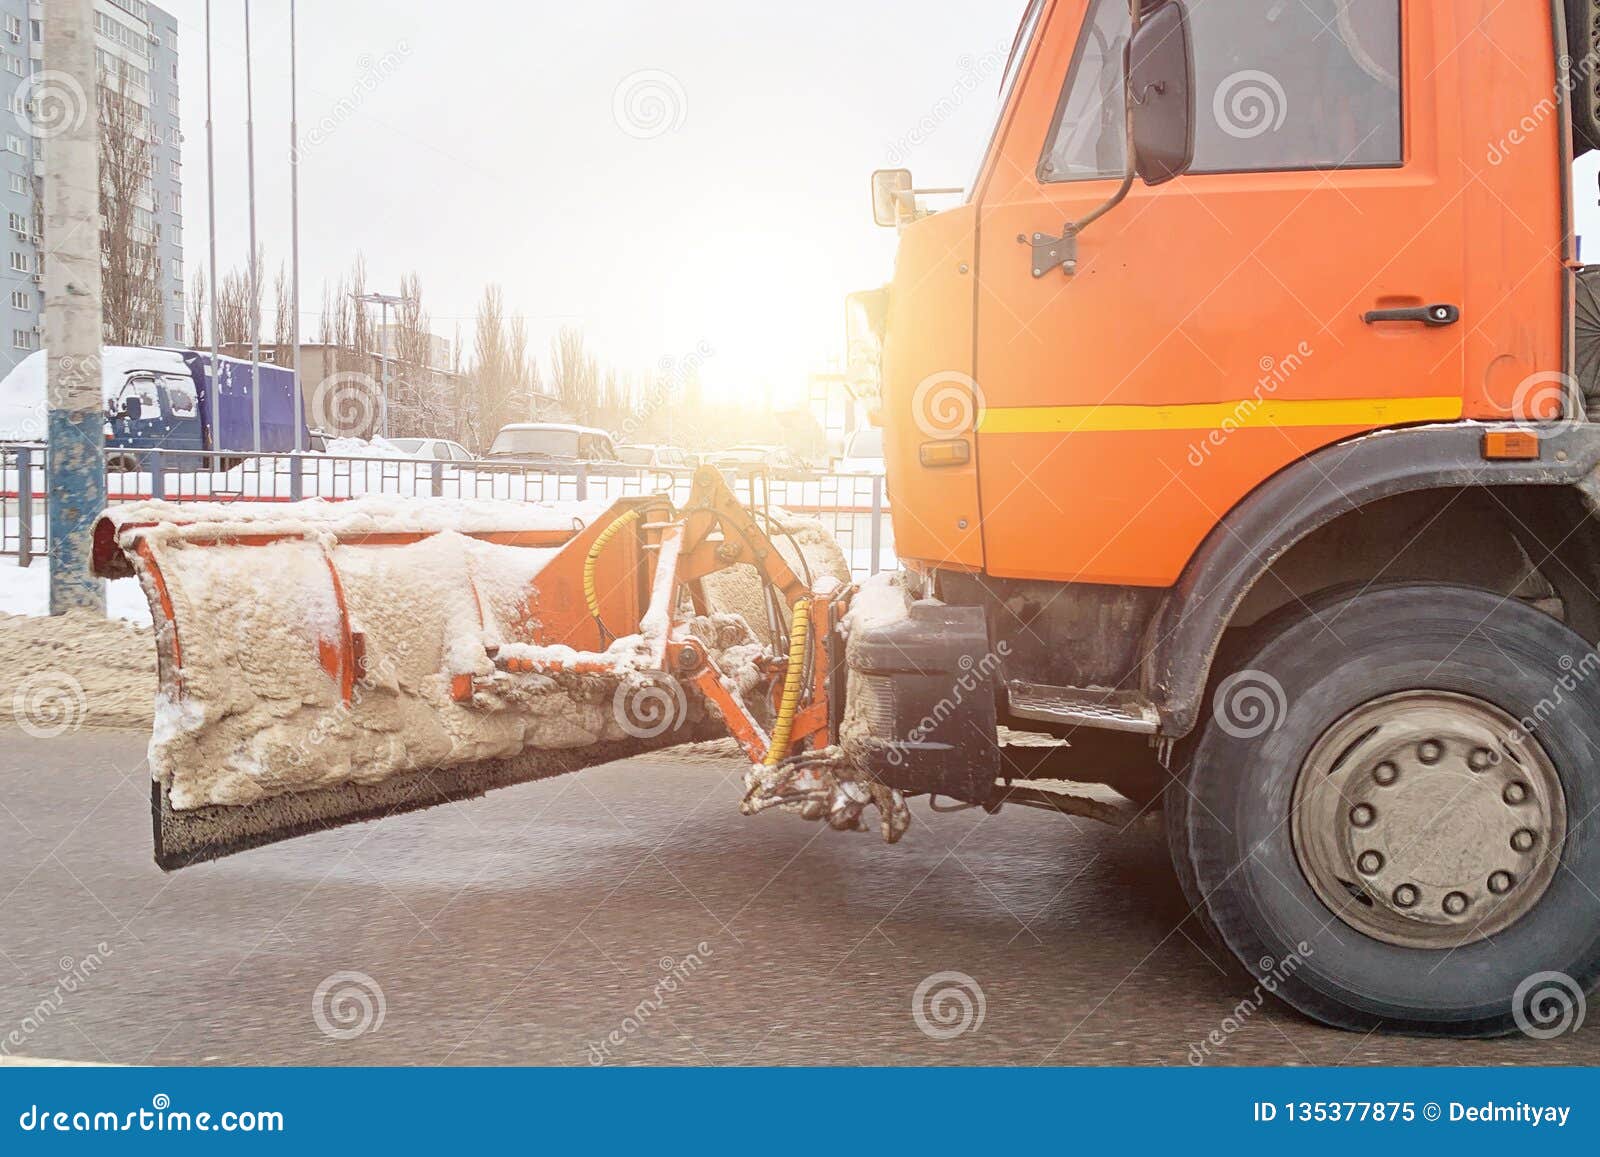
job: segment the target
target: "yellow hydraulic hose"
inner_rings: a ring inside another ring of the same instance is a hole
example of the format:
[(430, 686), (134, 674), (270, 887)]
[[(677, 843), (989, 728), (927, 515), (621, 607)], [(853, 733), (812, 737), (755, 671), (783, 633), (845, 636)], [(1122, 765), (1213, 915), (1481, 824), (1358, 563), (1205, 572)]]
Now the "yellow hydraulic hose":
[(803, 602), (796, 604), (792, 618), (789, 653), (782, 694), (769, 750), (763, 764), (769, 767), (777, 765), (787, 756), (792, 734), (793, 724), (798, 711), (804, 672), (804, 664), (810, 627), (809, 605)]
[(588, 611), (595, 620), (600, 621), (600, 607), (595, 582), (595, 574), (599, 556), (611, 540), (624, 529), (639, 521), (638, 510), (630, 510), (619, 517), (596, 538), (588, 551), (583, 570), (583, 589)]

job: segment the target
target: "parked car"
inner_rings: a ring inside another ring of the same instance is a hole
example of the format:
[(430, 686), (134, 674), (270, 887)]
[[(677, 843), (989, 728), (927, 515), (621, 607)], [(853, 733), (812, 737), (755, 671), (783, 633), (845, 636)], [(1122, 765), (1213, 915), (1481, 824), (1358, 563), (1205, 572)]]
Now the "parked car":
[(390, 438), (388, 443), (409, 455), (425, 460), (460, 463), (473, 461), (473, 455), (456, 441), (433, 438)]
[(874, 426), (865, 426), (846, 436), (842, 454), (835, 467), (835, 473), (885, 475), (885, 463), (883, 453), (883, 430)]
[(491, 446), (487, 458), (491, 462), (510, 464), (553, 465), (568, 465), (580, 463), (620, 464), (620, 460), (612, 437), (603, 430), (575, 425), (546, 423), (516, 423), (502, 427)]
[(617, 447), (617, 453), (621, 461), (627, 465), (659, 470), (690, 469), (695, 465), (694, 457), (679, 448), (662, 444), (632, 444)]
[(741, 444), (711, 455), (710, 463), (720, 470), (738, 473), (764, 473), (777, 478), (797, 478), (809, 476), (814, 472), (810, 466), (785, 447), (779, 445)]

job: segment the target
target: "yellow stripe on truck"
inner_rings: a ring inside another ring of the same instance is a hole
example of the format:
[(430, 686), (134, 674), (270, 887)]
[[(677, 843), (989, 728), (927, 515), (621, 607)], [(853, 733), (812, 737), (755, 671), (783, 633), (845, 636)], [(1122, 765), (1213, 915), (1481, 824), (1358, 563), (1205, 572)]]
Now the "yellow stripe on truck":
[(982, 414), (977, 430), (984, 434), (1060, 433), (1238, 429), (1281, 427), (1360, 427), (1377, 428), (1432, 421), (1457, 421), (1463, 416), (1463, 402), (1460, 396), (1368, 399), (1242, 401), (1164, 406), (1096, 405), (987, 408)]

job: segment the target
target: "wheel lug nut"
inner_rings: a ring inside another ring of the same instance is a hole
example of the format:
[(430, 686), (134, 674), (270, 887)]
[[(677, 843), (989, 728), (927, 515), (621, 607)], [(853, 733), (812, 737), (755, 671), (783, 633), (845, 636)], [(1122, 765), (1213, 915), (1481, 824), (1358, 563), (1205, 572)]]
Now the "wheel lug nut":
[(1368, 851), (1361, 854), (1357, 861), (1358, 870), (1367, 875), (1374, 875), (1381, 871), (1384, 864), (1384, 857), (1376, 851)]
[(1478, 748), (1471, 752), (1468, 759), (1470, 769), (1475, 772), (1481, 772), (1494, 765), (1497, 761), (1496, 754), (1487, 748)]
[(1349, 817), (1350, 822), (1353, 826), (1363, 829), (1371, 827), (1376, 819), (1375, 809), (1370, 805), (1363, 803), (1357, 805), (1350, 810)]
[(1412, 908), (1418, 903), (1420, 897), (1418, 889), (1410, 884), (1402, 884), (1395, 889), (1392, 895), (1393, 900), (1396, 906), (1402, 908)]
[(1511, 847), (1518, 852), (1528, 852), (1534, 847), (1537, 841), (1537, 834), (1530, 829), (1524, 828), (1515, 832), (1511, 838)]
[(1433, 765), (1438, 763), (1443, 755), (1443, 746), (1437, 740), (1425, 740), (1417, 747), (1417, 755), (1419, 760), (1426, 765)]
[(1504, 789), (1503, 796), (1504, 802), (1510, 805), (1520, 805), (1528, 799), (1529, 792), (1527, 786), (1520, 782), (1513, 782)]
[(1490, 891), (1497, 895), (1504, 895), (1512, 889), (1515, 883), (1515, 878), (1511, 873), (1504, 871), (1496, 871), (1489, 876), (1488, 885)]
[(1469, 905), (1469, 898), (1462, 892), (1451, 892), (1444, 898), (1443, 909), (1448, 915), (1459, 916), (1466, 912)]
[(1377, 765), (1372, 772), (1373, 779), (1381, 786), (1389, 786), (1395, 783), (1399, 777), (1399, 767), (1392, 762), (1386, 761)]

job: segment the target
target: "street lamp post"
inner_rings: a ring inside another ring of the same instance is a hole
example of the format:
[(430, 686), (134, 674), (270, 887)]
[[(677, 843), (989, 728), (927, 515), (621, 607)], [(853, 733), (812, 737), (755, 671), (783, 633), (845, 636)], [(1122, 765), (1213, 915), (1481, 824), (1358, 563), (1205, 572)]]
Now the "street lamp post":
[(398, 307), (407, 300), (404, 296), (378, 293), (352, 294), (355, 300), (364, 304), (379, 304), (381, 308), (381, 321), (379, 350), (380, 354), (380, 386), (382, 397), (380, 435), (386, 439), (389, 435), (389, 376), (387, 350), (388, 333), (387, 310), (392, 305)]

